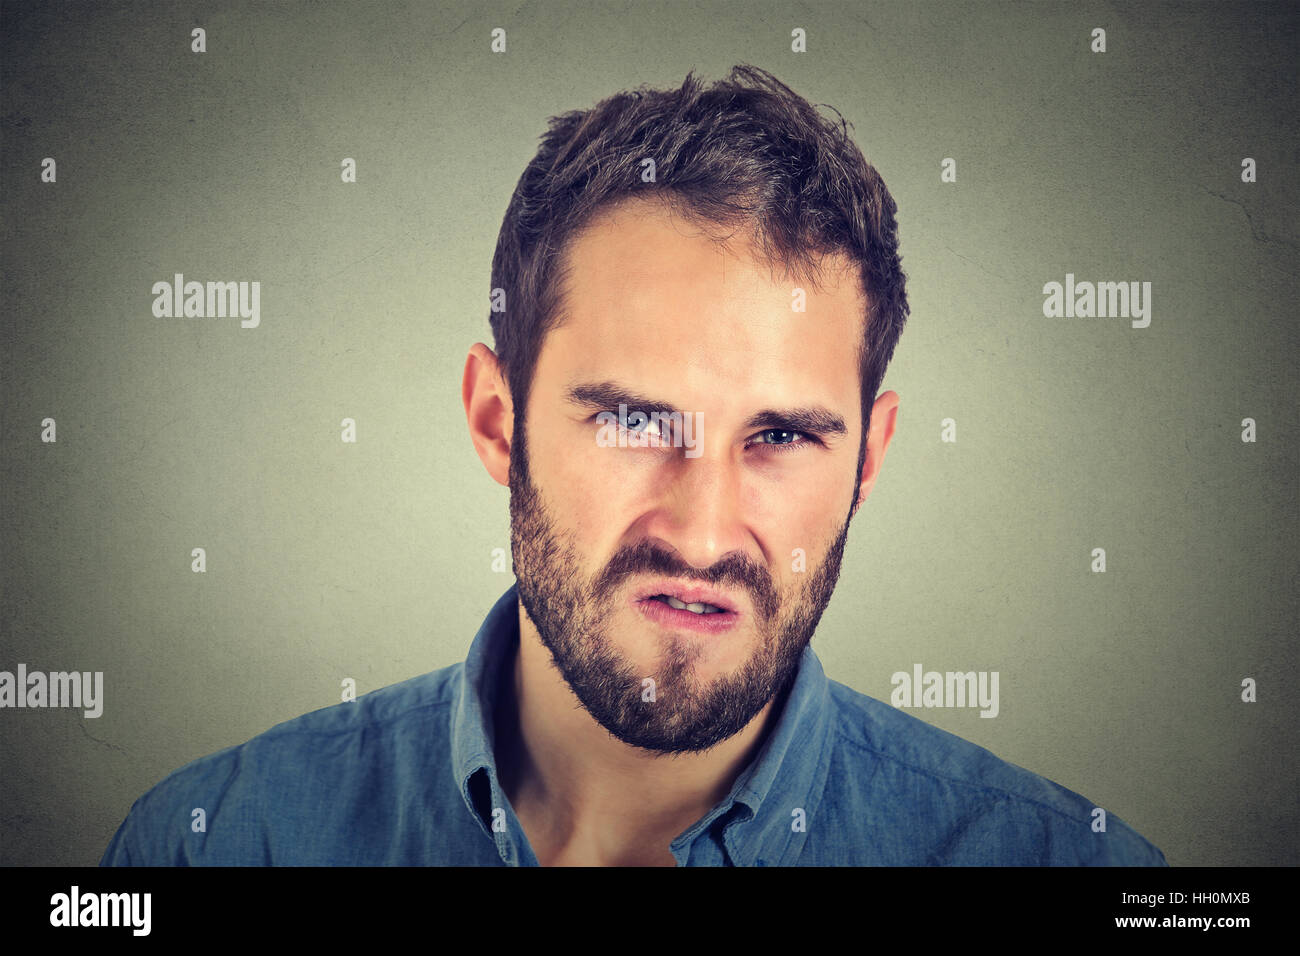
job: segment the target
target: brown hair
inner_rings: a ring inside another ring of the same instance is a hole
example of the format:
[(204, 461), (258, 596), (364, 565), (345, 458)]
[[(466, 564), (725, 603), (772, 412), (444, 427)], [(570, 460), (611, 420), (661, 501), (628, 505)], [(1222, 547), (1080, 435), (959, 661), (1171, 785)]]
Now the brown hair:
[[(597, 210), (629, 199), (656, 195), (698, 222), (747, 227), (769, 269), (777, 265), (815, 286), (823, 256), (843, 253), (857, 266), (867, 306), (863, 335), (858, 345), (863, 429), (869, 425), (870, 410), (909, 311), (897, 245), (894, 201), (879, 175), (849, 138), (845, 119), (835, 124), (765, 70), (738, 64), (726, 79), (706, 88), (689, 72), (679, 90), (637, 90), (611, 95), (592, 108), (552, 117), (539, 149), (518, 182), (503, 220), (492, 264), (492, 287), (506, 291), (506, 310), (489, 314), (497, 356), (504, 368), (518, 423), (522, 423), (535, 366), (545, 334), (561, 320), (565, 246)], [(644, 159), (654, 159), (655, 182), (642, 182)]]

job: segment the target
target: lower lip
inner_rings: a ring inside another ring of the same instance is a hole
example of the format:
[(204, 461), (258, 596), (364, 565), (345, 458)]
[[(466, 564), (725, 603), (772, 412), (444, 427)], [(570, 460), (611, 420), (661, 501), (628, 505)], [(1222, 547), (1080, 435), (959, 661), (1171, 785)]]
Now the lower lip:
[(732, 611), (725, 611), (720, 613), (698, 614), (688, 610), (674, 608), (664, 602), (651, 598), (633, 602), (645, 617), (658, 624), (670, 628), (704, 634), (719, 634), (727, 632), (736, 625), (739, 615)]

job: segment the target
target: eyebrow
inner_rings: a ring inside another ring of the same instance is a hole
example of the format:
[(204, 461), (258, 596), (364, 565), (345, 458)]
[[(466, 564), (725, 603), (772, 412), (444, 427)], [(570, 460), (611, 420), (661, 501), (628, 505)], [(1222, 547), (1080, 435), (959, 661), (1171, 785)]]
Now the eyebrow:
[[(822, 406), (800, 406), (786, 409), (768, 408), (752, 414), (744, 423), (745, 429), (776, 428), (821, 436), (841, 436), (848, 433), (843, 417)], [(665, 415), (681, 414), (679, 410), (670, 403), (636, 393), (614, 381), (575, 384), (566, 390), (565, 399), (572, 404), (598, 411), (614, 410), (621, 403), (631, 410), (652, 411)]]

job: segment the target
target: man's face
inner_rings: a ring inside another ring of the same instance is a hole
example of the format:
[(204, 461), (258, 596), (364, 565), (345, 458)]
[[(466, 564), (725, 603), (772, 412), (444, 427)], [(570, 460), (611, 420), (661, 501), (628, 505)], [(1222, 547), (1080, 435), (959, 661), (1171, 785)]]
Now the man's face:
[[(517, 415), (510, 464), (512, 548), (521, 602), (572, 690), (595, 720), (623, 742), (660, 753), (703, 751), (738, 732), (789, 682), (834, 588), (859, 479), (856, 467), (862, 434), (857, 353), (864, 313), (856, 279), (841, 260), (828, 260), (820, 292), (756, 265), (738, 233), (728, 252), (660, 205), (638, 200), (602, 213), (570, 244), (564, 323), (547, 335), (538, 358), (524, 421)], [(683, 413), (681, 430), (656, 416), (675, 410)], [(806, 310), (794, 310), (796, 285), (804, 290)]]

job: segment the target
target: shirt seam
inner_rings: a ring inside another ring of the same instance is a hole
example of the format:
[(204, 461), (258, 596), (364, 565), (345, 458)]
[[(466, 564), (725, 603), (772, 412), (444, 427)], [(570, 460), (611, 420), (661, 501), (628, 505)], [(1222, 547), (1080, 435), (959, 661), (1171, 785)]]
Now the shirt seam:
[[(368, 728), (385, 728), (416, 711), (437, 708), (443, 708), (455, 705), (456, 701), (453, 697), (440, 700), (414, 704), (400, 712), (381, 719), (368, 719), (364, 722), (355, 726), (338, 728), (314, 728), (310, 729), (286, 727), (284, 723), (291, 723), (302, 718), (293, 718), (289, 721), (274, 725), (240, 745), (236, 745), (236, 750), (260, 740), (264, 741), (283, 736), (333, 736), (349, 733)], [(340, 707), (346, 705), (336, 704), (331, 707)]]
[[(1085, 818), (1072, 816), (1059, 808), (1039, 801), (1030, 797), (1000, 788), (945, 775), (926, 768), (913, 765), (899, 758), (863, 744), (848, 735), (842, 728), (837, 728), (837, 733), (842, 740), (861, 751), (886, 760), (919, 774), (972, 790), (1006, 797), (1018, 802), (1050, 811), (1072, 823), (1085, 823), (1090, 822)], [(1120, 820), (1121, 825), (1130, 828)]]

